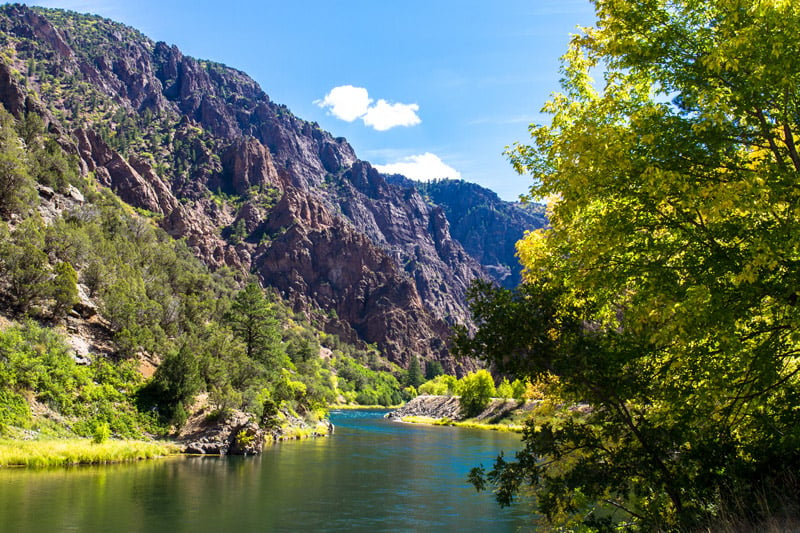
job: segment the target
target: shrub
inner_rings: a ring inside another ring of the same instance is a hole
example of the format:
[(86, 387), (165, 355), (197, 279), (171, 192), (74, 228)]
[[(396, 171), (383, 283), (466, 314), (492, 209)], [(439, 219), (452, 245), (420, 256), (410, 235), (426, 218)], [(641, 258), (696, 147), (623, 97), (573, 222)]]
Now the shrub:
[(432, 379), (421, 385), (418, 389), (418, 394), (434, 395), (438, 395), (442, 396), (446, 395), (451, 396), (456, 394), (457, 386), (458, 383), (456, 378), (450, 375), (442, 374)]
[(493, 379), (490, 373), (486, 370), (481, 370), (474, 373), (470, 373), (459, 381), (460, 405), (462, 410), (466, 416), (471, 417), (477, 415), (488, 405), (489, 401), (496, 393)]
[(93, 442), (97, 444), (101, 444), (107, 441), (111, 434), (111, 432), (109, 424), (104, 422), (99, 422), (95, 424), (92, 438)]
[(64, 262), (59, 262), (54, 268), (55, 276), (52, 282), (52, 293), (55, 303), (53, 310), (53, 315), (57, 317), (62, 317), (66, 315), (78, 301), (78, 296), (77, 283), (78, 277), (76, 271), (70, 263)]
[(507, 378), (503, 378), (500, 384), (497, 388), (497, 397), (509, 399), (514, 397), (514, 390), (511, 384)]
[(30, 421), (30, 408), (24, 398), (19, 394), (9, 390), (0, 390), (0, 434), (4, 433), (9, 426), (26, 427)]

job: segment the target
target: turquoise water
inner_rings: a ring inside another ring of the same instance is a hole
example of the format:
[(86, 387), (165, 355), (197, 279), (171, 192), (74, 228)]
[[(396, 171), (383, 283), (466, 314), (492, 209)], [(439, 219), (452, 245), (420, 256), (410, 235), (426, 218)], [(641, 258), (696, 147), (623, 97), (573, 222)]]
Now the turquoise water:
[(344, 411), (331, 414), (337, 433), (329, 438), (284, 443), (266, 448), (261, 457), (180, 458), (102, 467), (79, 467), (38, 471), (0, 468), (0, 532), (82, 531), (179, 532), (342, 531), (507, 531), (530, 530), (528, 511), (522, 506), (501, 510), (489, 493), (478, 493), (465, 481), (470, 468), (479, 464), (490, 466), (499, 451), (511, 454), (520, 447), (518, 435), (466, 429), (399, 424), (383, 420), (381, 411)]

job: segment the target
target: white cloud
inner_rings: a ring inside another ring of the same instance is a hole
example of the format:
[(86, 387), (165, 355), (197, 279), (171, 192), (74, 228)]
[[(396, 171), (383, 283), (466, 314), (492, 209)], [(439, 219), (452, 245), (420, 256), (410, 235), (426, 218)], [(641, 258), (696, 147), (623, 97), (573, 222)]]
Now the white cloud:
[(421, 123), (421, 118), (416, 114), (420, 107), (416, 104), (390, 103), (383, 99), (379, 99), (373, 106), (373, 101), (369, 96), (367, 89), (350, 85), (334, 87), (322, 100), (317, 100), (313, 102), (320, 107), (328, 109), (331, 114), (339, 119), (351, 122), (360, 118), (365, 125), (373, 128), (378, 131), (385, 131), (398, 126), (413, 126)]
[(367, 114), (372, 100), (369, 98), (367, 89), (350, 85), (336, 87), (329, 92), (323, 100), (314, 101), (319, 107), (328, 108), (331, 113), (338, 118), (345, 121), (350, 122)]
[(374, 165), (381, 172), (387, 174), (401, 174), (411, 179), (419, 181), (429, 181), (435, 179), (447, 178), (454, 179), (461, 179), (462, 177), (458, 171), (446, 164), (436, 155), (429, 152), (419, 155), (414, 155), (404, 158), (397, 162), (384, 165)]
[(362, 117), (365, 125), (370, 126), (379, 131), (385, 131), (397, 126), (403, 126), (407, 127), (416, 125), (421, 123), (421, 120), (416, 113), (419, 109), (418, 104), (403, 104), (399, 103), (391, 104), (381, 98), (375, 105), (369, 108), (366, 114)]

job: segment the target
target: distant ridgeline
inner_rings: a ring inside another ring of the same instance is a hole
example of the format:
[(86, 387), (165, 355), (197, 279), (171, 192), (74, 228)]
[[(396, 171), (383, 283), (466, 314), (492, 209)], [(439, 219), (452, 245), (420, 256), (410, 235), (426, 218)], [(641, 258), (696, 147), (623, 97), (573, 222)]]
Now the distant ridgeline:
[(176, 47), (154, 42), (137, 31), (104, 18), (57, 10), (7, 5), (0, 8), (0, 102), (17, 119), (32, 111), (39, 114), (62, 148), (74, 158), (80, 175), (114, 191), (123, 201), (147, 215), (172, 237), (183, 239), (193, 253), (214, 270), (226, 267), (241, 274), (253, 274), (264, 287), (272, 287), (296, 312), (322, 311), (318, 326), (350, 343), (375, 344), (391, 362), (407, 367), (412, 355), (442, 362), (448, 371), (463, 370), (449, 354), (446, 341), (454, 323), (471, 324), (465, 293), (474, 278), (495, 279), (507, 286), (517, 283), (519, 269), (513, 256), (513, 242), (526, 230), (542, 225), (542, 217), (500, 200), (492, 193), (471, 184), (442, 182), (425, 185), (421, 193), (387, 180), (368, 163), (360, 160), (345, 139), (335, 137), (272, 101), (247, 74), (220, 64), (184, 56)]
[(442, 179), (425, 182), (411, 180), (401, 175), (385, 176), (389, 183), (416, 188), (423, 197), (443, 209), (450, 224), (450, 233), (472, 257), (479, 261), (492, 278), (505, 288), (514, 288), (521, 282), (521, 265), (516, 256), (516, 244), (523, 236), (525, 232), (546, 226), (545, 205), (536, 203), (507, 202), (500, 199), (496, 193), (479, 185), (461, 180)]

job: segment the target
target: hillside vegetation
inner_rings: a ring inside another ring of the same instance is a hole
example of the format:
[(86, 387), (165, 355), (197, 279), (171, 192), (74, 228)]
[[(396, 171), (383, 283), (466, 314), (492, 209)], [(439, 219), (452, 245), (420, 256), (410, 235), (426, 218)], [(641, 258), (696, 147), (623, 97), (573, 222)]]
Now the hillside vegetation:
[[(238, 408), (265, 422), (284, 413), (319, 416), (334, 401), (392, 405), (402, 401), (399, 382), (391, 373), (368, 369), (366, 365), (402, 373), (381, 360), (373, 349), (357, 349), (315, 329), (304, 315), (295, 315), (275, 294), (269, 293), (225, 267), (210, 272), (185, 245), (157, 227), (153, 214), (134, 210), (89, 177), (82, 177), (75, 157), (61, 148), (56, 134), (45, 130), (41, 117), (31, 111), (18, 120), (0, 108), (0, 291), (6, 318), (0, 334), (0, 434), (12, 436), (92, 436), (104, 426), (116, 437), (135, 438), (163, 434), (184, 422), (193, 399), (201, 391), (207, 392), (214, 410), (221, 414)], [(149, 362), (158, 367), (150, 377), (141, 372)], [(329, 346), (327, 359), (320, 358), (321, 343)]]

